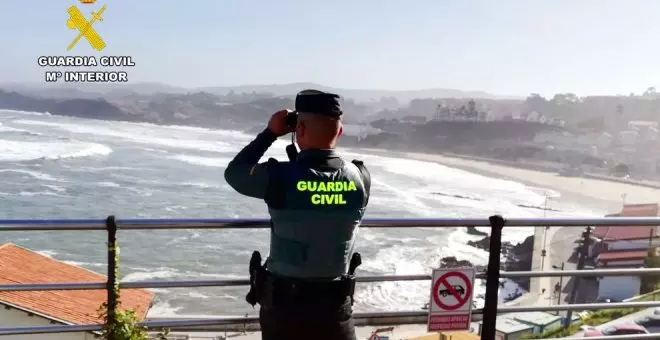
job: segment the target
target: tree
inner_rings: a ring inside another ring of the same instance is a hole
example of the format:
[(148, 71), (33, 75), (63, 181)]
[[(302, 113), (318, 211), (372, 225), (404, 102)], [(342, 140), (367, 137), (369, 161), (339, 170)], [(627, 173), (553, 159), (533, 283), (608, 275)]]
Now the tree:
[(655, 87), (649, 87), (643, 92), (642, 96), (645, 97), (651, 98), (655, 98), (657, 94), (656, 89)]
[[(650, 275), (641, 277), (641, 282), (640, 293), (645, 294), (660, 289), (659, 285), (660, 283), (660, 275)], [(660, 256), (658, 256), (658, 252), (657, 248), (650, 248), (647, 256), (644, 262), (646, 268), (660, 268)]]
[(476, 103), (472, 98), (468, 103), (467, 113), (468, 117), (472, 120), (477, 120), (478, 116), (478, 112), (476, 108)]
[(535, 111), (541, 113), (547, 114), (548, 102), (545, 98), (540, 95), (536, 93), (532, 93), (526, 98), (525, 103), (528, 111)]

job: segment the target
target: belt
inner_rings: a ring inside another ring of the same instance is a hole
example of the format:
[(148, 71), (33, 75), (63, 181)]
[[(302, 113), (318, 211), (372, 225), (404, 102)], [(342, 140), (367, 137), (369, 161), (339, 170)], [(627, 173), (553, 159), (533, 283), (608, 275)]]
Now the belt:
[(348, 273), (337, 280), (323, 280), (282, 277), (269, 272), (261, 264), (261, 254), (255, 250), (250, 261), (250, 280), (251, 286), (245, 300), (253, 306), (257, 304), (272, 306), (289, 304), (302, 304), (327, 303), (331, 304), (342, 303), (349, 297), (352, 305), (354, 303), (355, 279), (354, 272), (361, 263), (361, 257), (359, 253), (354, 253), (351, 259)]
[(294, 307), (299, 307), (315, 305), (322, 305), (339, 306), (346, 303), (348, 297), (352, 297), (354, 292), (355, 282), (355, 278), (346, 276), (338, 280), (311, 280), (283, 277), (267, 272), (262, 282), (258, 282), (259, 290), (259, 302), (262, 306), (275, 307), (285, 306)]

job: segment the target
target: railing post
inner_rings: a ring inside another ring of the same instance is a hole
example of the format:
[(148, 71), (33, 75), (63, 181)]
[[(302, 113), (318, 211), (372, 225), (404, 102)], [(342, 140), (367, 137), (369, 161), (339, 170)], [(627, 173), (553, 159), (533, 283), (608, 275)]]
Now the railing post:
[(501, 253), (502, 245), (501, 241), (502, 237), (502, 232), (505, 222), (504, 217), (497, 215), (489, 217), (489, 221), (491, 226), (489, 253), (489, 260), (487, 270), (486, 290), (481, 333), (481, 340), (490, 340), (495, 339), (497, 313), (499, 282), (500, 277)]
[[(582, 244), (579, 249), (579, 257), (577, 266), (577, 270), (583, 270), (585, 265), (586, 259), (589, 254), (589, 250), (591, 235), (591, 227), (587, 226), (586, 230), (582, 234), (583, 237)], [(581, 277), (575, 277), (573, 283), (569, 298), (569, 304), (575, 304), (581, 281)], [(572, 321), (573, 313), (570, 309), (567, 313), (566, 320), (564, 325), (566, 328), (570, 327)]]
[[(107, 258), (108, 256), (107, 277), (107, 325), (110, 326), (114, 321), (118, 298), (116, 289), (118, 285), (116, 274), (117, 274), (117, 265), (116, 261), (117, 251), (116, 242), (117, 224), (114, 216), (108, 216), (106, 220), (106, 225), (108, 236), (107, 243), (108, 249)], [(108, 340), (114, 340), (115, 334), (111, 331), (108, 335)]]

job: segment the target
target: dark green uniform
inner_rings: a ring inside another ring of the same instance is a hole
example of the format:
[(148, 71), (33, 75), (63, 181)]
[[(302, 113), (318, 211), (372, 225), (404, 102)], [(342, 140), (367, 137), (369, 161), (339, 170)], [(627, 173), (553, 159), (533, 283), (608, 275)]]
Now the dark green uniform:
[(266, 199), (267, 188), (276, 189), (277, 194), (267, 202), (273, 225), (271, 234), (270, 255), (265, 263), (269, 271), (282, 276), (301, 278), (335, 278), (346, 274), (354, 243), (356, 233), (365, 211), (367, 196), (360, 171), (354, 164), (345, 162), (332, 150), (305, 150), (300, 153), (295, 163), (285, 162), (255, 164), (276, 138), (267, 129), (236, 156), (225, 172), (226, 181), (238, 192), (255, 198)]
[(266, 200), (272, 220), (270, 254), (266, 261), (256, 300), (261, 304), (260, 319), (263, 339), (355, 339), (354, 324), (352, 317), (352, 299), (354, 279), (347, 284), (347, 274), (357, 232), (368, 202), (370, 183), (369, 172), (358, 162), (346, 162), (338, 156), (334, 149), (310, 149), (301, 151), (294, 162), (277, 162), (272, 159), (264, 163), (257, 163), (276, 138), (267, 128), (235, 156), (225, 171), (225, 179), (238, 193)]

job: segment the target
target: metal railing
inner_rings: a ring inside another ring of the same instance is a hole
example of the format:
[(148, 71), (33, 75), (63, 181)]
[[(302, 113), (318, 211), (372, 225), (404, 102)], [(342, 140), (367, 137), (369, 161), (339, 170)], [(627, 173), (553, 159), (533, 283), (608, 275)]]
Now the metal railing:
[[(541, 306), (509, 306), (497, 307), (499, 278), (572, 277), (633, 276), (660, 275), (660, 268), (631, 269), (578, 270), (523, 272), (500, 272), (501, 234), (504, 226), (584, 227), (589, 226), (660, 226), (660, 217), (576, 218), (524, 218), (504, 219), (496, 215), (487, 219), (371, 219), (363, 221), (361, 226), (371, 228), (448, 227), (482, 226), (491, 228), (489, 263), (486, 271), (477, 274), (477, 278), (486, 279), (485, 308), (473, 310), (473, 321), (485, 319), (482, 330), (482, 339), (494, 339), (496, 314), (519, 312), (544, 311), (574, 311), (628, 308), (641, 308), (660, 307), (660, 301), (580, 304)], [(117, 230), (204, 229), (239, 229), (270, 228), (268, 219), (136, 219), (116, 220), (111, 216), (104, 220), (0, 220), (0, 233), (4, 231), (108, 231), (108, 245), (115, 245)], [(209, 330), (222, 331), (212, 327), (245, 326), (258, 323), (258, 316), (224, 317), (226, 318), (147, 321), (141, 324), (155, 330), (166, 328), (173, 330), (202, 331)], [(108, 289), (108, 305), (113, 307), (113, 287), (116, 282), (113, 246), (108, 249), (108, 281), (91, 283), (27, 284), (0, 285), (0, 291), (79, 290)], [(372, 325), (385, 325), (426, 323), (429, 312), (422, 310), (409, 311), (360, 313), (354, 314), (357, 324)], [(245, 286), (251, 284), (247, 278), (230, 280), (119, 282), (120, 288), (165, 288)], [(62, 325), (31, 327), (0, 328), (0, 335), (17, 335), (100, 331), (103, 325), (99, 324), (83, 325)], [(358, 282), (405, 281), (432, 280), (429, 274), (409, 275), (362, 276), (357, 278)], [(602, 339), (658, 339), (658, 334), (649, 335), (628, 335), (621, 337), (602, 337)]]

